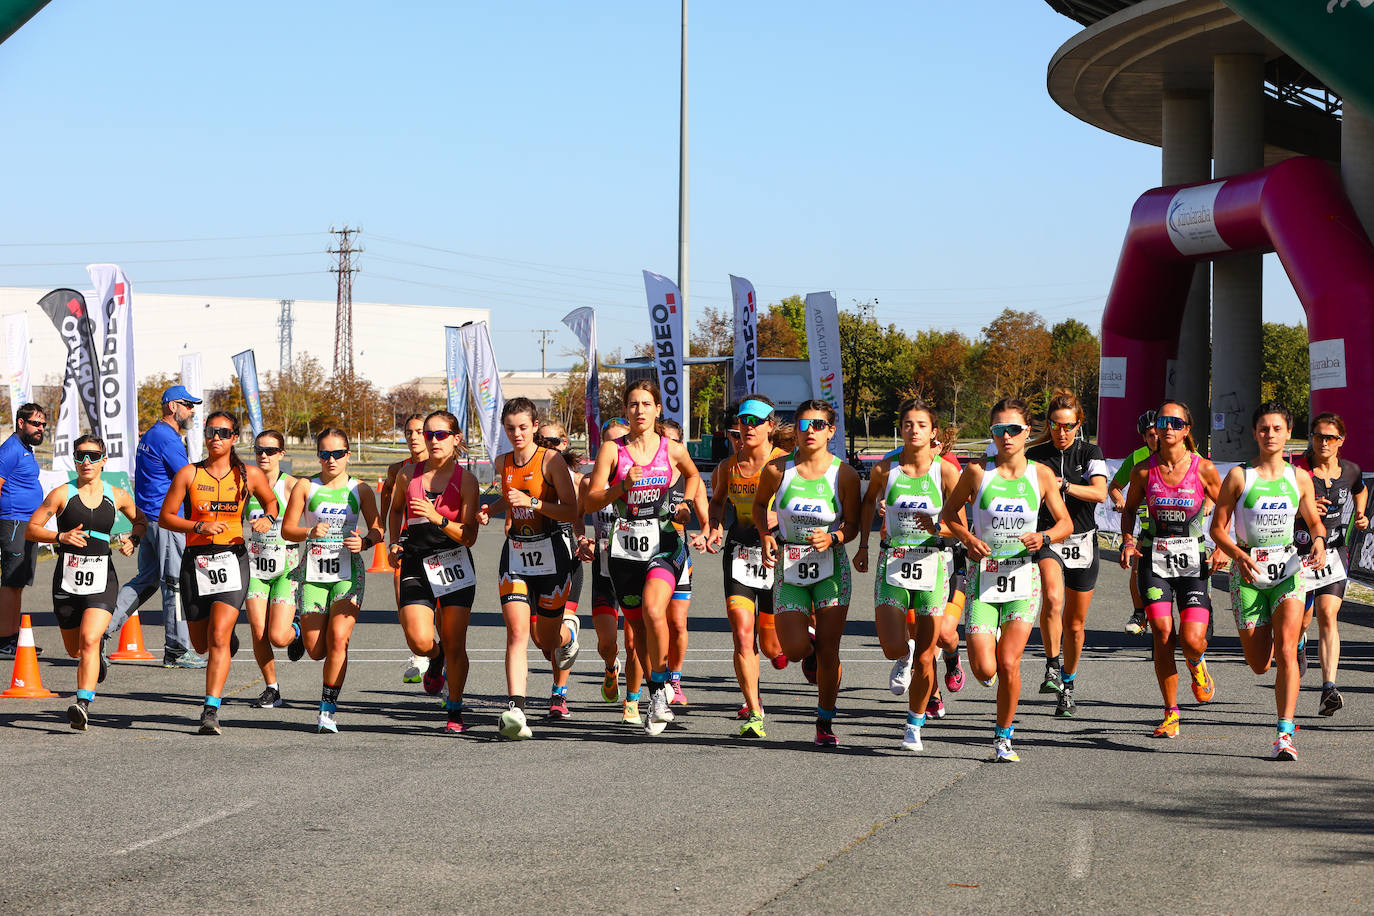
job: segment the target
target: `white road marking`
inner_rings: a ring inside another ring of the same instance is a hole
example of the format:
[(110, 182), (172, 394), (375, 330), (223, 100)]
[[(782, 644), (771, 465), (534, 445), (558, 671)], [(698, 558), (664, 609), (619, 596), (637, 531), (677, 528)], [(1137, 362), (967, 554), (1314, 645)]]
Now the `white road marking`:
[(1074, 880), (1080, 881), (1087, 878), (1091, 865), (1093, 846), (1093, 826), (1087, 822), (1081, 822), (1075, 826), (1068, 853), (1070, 877)]
[(258, 800), (251, 800), (206, 816), (162, 834), (114, 851), (112, 855), (119, 856), (126, 855), (144, 848), (161, 843), (243, 812), (257, 805)]

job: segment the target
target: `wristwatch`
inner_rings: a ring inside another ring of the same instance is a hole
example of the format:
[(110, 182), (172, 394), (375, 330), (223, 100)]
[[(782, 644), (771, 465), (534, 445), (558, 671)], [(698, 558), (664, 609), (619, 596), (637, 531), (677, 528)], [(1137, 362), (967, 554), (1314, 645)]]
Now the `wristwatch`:
[(438, 527), (442, 530), (448, 527), (450, 523), (450, 519), (447, 517), (441, 515), (441, 520)]
[(532, 510), (539, 511), (542, 505), (542, 501), (537, 497), (531, 497), (530, 506)]

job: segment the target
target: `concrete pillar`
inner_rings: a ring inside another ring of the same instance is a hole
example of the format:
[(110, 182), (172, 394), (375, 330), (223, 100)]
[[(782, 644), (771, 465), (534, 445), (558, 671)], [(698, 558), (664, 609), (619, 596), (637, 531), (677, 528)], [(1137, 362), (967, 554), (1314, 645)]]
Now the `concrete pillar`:
[[(1243, 461), (1254, 457), (1258, 451), (1251, 430), (1251, 417), (1259, 402), (1262, 322), (1262, 255), (1228, 255), (1215, 260), (1213, 267), (1212, 346), (1212, 407), (1211, 456), (1218, 461)], [(1260, 55), (1224, 54), (1214, 57), (1214, 102), (1213, 135), (1214, 177), (1221, 178), (1261, 168), (1263, 163), (1263, 59)], [(1289, 405), (1296, 410), (1303, 405)]]
[(1341, 142), (1341, 166), (1343, 182), (1347, 193), (1368, 234), (1374, 238), (1374, 120), (1357, 111), (1347, 103), (1343, 115)]
[[(1167, 396), (1182, 401), (1190, 407), (1195, 421), (1193, 433), (1201, 452), (1206, 453), (1210, 428), (1209, 410), (1210, 406), (1209, 388), (1211, 363), (1210, 262), (1202, 262), (1196, 267), (1181, 325), (1178, 354), (1166, 388)], [(1164, 93), (1162, 127), (1162, 184), (1166, 186), (1206, 181), (1211, 178), (1211, 122), (1210, 99), (1207, 93), (1169, 90)]]

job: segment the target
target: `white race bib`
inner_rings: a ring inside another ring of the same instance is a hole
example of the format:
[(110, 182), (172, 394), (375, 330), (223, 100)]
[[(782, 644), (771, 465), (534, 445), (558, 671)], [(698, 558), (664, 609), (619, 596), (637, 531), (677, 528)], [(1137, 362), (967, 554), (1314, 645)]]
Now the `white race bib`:
[(979, 564), (979, 600), (988, 604), (998, 604), (1031, 599), (1032, 593), (1034, 562), (1030, 556), (1009, 558), (984, 558)]
[(647, 561), (659, 552), (660, 540), (660, 531), (658, 519), (618, 519), (615, 523), (611, 537), (611, 553), (616, 559), (640, 561)]
[(1303, 586), (1304, 592), (1312, 591), (1347, 579), (1347, 572), (1340, 554), (1338, 550), (1328, 548), (1325, 553), (1325, 564), (1320, 568), (1314, 568), (1308, 565), (1310, 558), (1305, 558), (1303, 562)]
[(1302, 561), (1294, 545), (1250, 548), (1249, 555), (1260, 570), (1253, 586), (1260, 589), (1273, 587), (1299, 571)]
[(198, 555), (194, 558), (195, 566), (194, 570), (197, 593), (202, 597), (239, 591), (243, 587), (238, 559), (230, 550), (209, 554)]
[(552, 575), (557, 572), (553, 547), (553, 538), (548, 536), (531, 540), (510, 540), (508, 557), (511, 573), (522, 576), (543, 576)]
[(307, 560), (306, 581), (314, 583), (332, 583), (351, 578), (352, 570), (351, 558), (347, 556), (344, 546), (341, 542), (311, 542), (308, 549)]
[(1162, 578), (1197, 578), (1202, 576), (1202, 552), (1197, 537), (1180, 536), (1176, 537), (1154, 539), (1150, 559), (1152, 572)]
[(1050, 545), (1052, 550), (1060, 557), (1066, 569), (1086, 569), (1091, 567), (1094, 554), (1096, 531), (1092, 530), (1072, 535), (1063, 542)]
[(105, 555), (96, 556), (67, 554), (62, 559), (63, 567), (61, 581), (61, 590), (69, 595), (87, 595), (98, 594), (104, 591), (106, 587), (109, 565), (109, 557)]
[(834, 552), (829, 550), (823, 552), (815, 550), (811, 545), (783, 544), (782, 548), (783, 558), (783, 581), (788, 584), (804, 586), (811, 586), (831, 577), (834, 573)]
[(283, 543), (269, 543), (251, 538), (247, 543), (251, 576), (264, 581), (275, 579), (285, 571), (287, 545)]
[(458, 547), (435, 554), (424, 559), (425, 573), (433, 594), (437, 598), (475, 584), (475, 577), (469, 551), (463, 547)]
[(938, 578), (942, 552), (938, 547), (918, 546), (896, 546), (888, 549), (884, 572), (887, 583), (892, 586), (912, 591), (928, 592), (934, 589)]
[(732, 549), (731, 566), (731, 577), (740, 584), (758, 590), (772, 589), (774, 578), (773, 570), (763, 564), (762, 548), (758, 546), (735, 545)]

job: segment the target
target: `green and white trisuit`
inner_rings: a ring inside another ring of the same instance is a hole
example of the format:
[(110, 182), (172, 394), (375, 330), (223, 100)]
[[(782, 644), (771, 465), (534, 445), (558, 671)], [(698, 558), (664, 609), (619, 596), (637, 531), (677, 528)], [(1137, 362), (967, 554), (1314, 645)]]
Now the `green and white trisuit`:
[(1040, 578), (1037, 563), (1020, 538), (1036, 530), (1041, 497), (1036, 461), (1028, 461), (1022, 476), (1011, 479), (1002, 476), (993, 461), (987, 462), (972, 513), (973, 531), (991, 550), (990, 556), (971, 565), (967, 629), (968, 633), (991, 633), (1013, 621), (1035, 622), (1040, 610)]
[(809, 614), (814, 610), (850, 604), (851, 582), (847, 558), (842, 544), (825, 551), (816, 551), (806, 541), (806, 536), (815, 529), (837, 531), (843, 522), (837, 484), (841, 461), (834, 456), (822, 478), (810, 481), (799, 474), (794, 459), (788, 459), (774, 502), (780, 532), (777, 565), (780, 573), (775, 576), (774, 596), (774, 614), (793, 612)]
[(942, 459), (936, 456), (925, 474), (913, 477), (904, 473), (898, 457), (891, 458), (883, 499), (884, 511), (883, 535), (878, 564), (875, 569), (875, 606), (886, 606), (913, 611), (920, 616), (943, 615), (948, 596), (948, 553), (940, 537), (930, 534), (917, 520), (924, 516), (938, 528), (943, 503), (942, 484)]
[(277, 498), (279, 517), (269, 531), (260, 534), (251, 530), (250, 523), (266, 514), (256, 495), (250, 495), (245, 507), (247, 522), (243, 528), (248, 551), (250, 578), (247, 598), (295, 605), (299, 583), (295, 572), (299, 564), (300, 546), (282, 538), (280, 513), (284, 513), (288, 498), (285, 488), (286, 475), (279, 475), (272, 489)]
[(1260, 576), (1253, 584), (1246, 582), (1238, 564), (1233, 564), (1230, 589), (1237, 629), (1249, 629), (1270, 624), (1273, 613), (1281, 602), (1289, 598), (1302, 599), (1301, 559), (1294, 542), (1294, 525), (1300, 502), (1300, 493), (1294, 466), (1285, 463), (1280, 477), (1274, 480), (1261, 479), (1256, 469), (1248, 465), (1243, 466), (1244, 486), (1234, 511), (1233, 524), (1237, 545), (1248, 553), (1260, 570)]
[(328, 525), (328, 532), (324, 538), (309, 538), (305, 543), (300, 569), (302, 583), (300, 614), (327, 613), (335, 602), (346, 599), (361, 606), (364, 591), (365, 571), (363, 552), (351, 553), (343, 544), (343, 539), (359, 526), (360, 515), (359, 480), (349, 477), (338, 487), (325, 487), (317, 474), (307, 481), (309, 491), (301, 524), (308, 530), (322, 521)]

